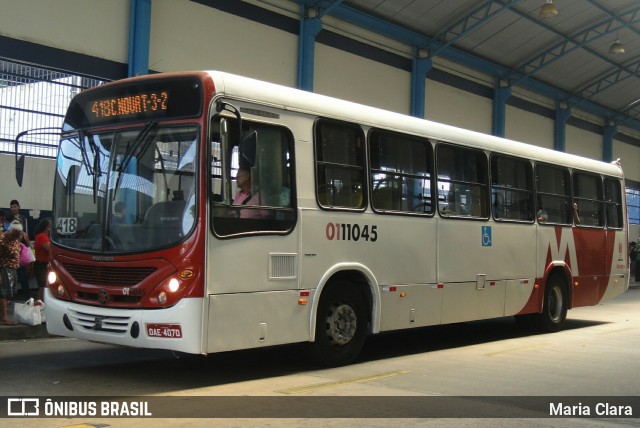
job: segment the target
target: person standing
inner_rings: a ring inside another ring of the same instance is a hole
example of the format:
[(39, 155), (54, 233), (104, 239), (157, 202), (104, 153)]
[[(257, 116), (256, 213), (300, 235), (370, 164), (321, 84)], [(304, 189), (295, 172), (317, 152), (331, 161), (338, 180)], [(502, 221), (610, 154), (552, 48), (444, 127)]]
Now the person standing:
[(38, 300), (44, 300), (44, 289), (47, 284), (47, 277), (48, 271), (50, 243), (50, 219), (44, 219), (36, 226), (35, 233), (34, 244), (35, 260), (33, 268), (38, 286)]
[(28, 245), (28, 238), (26, 218), (21, 214), (20, 209), (20, 205), (19, 201), (14, 199), (10, 203), (10, 213), (7, 219), (11, 222), (14, 220), (18, 220), (22, 227), (23, 235), (27, 235), (26, 239)]
[[(30, 240), (29, 238), (26, 218), (20, 213), (20, 204), (18, 200), (15, 199), (10, 201), (10, 213), (9, 218), (10, 222), (17, 221), (22, 225), (21, 241), (25, 246), (29, 247)], [(21, 286), (22, 294), (28, 299), (30, 296), (29, 271), (30, 265), (25, 266), (20, 266), (17, 270), (17, 281)]]
[(7, 325), (16, 324), (8, 317), (8, 299), (12, 297), (16, 282), (17, 275), (16, 271), (19, 266), (20, 254), (21, 247), (20, 242), (22, 234), (22, 227), (19, 221), (15, 220), (11, 224), (8, 231), (0, 235), (0, 324)]

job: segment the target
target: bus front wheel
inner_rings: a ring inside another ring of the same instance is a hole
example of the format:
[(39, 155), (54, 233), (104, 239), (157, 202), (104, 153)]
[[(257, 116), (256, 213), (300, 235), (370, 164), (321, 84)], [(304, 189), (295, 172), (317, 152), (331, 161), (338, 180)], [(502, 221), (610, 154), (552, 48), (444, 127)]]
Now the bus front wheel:
[(332, 285), (321, 296), (318, 308), (315, 332), (315, 340), (312, 344), (312, 355), (315, 360), (325, 365), (332, 366), (338, 366), (351, 363), (359, 354), (365, 341), (368, 321), (364, 300), (360, 292), (350, 283), (341, 281)]
[(545, 289), (543, 308), (542, 313), (538, 314), (536, 319), (538, 327), (547, 332), (556, 332), (561, 329), (566, 319), (568, 304), (568, 299), (565, 285), (566, 281), (559, 275), (553, 275), (548, 279)]

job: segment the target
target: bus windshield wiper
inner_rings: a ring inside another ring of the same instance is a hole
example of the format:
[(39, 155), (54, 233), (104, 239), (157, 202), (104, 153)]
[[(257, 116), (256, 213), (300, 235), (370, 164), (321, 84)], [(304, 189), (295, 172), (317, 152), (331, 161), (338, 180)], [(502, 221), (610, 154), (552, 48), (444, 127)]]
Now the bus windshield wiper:
[(94, 173), (93, 166), (88, 158), (86, 147), (86, 143), (85, 138), (86, 138), (88, 142), (88, 137), (86, 131), (80, 130), (77, 131), (78, 139), (78, 149), (80, 150), (80, 154), (82, 159), (82, 163), (86, 170), (88, 175), (93, 175)]
[[(93, 153), (93, 197), (94, 205), (97, 201), (97, 196), (100, 176), (102, 175), (100, 161), (101, 163), (100, 154), (100, 149), (98, 146), (91, 138), (87, 137), (88, 143)], [(87, 165), (89, 164), (87, 159)]]
[[(158, 123), (157, 121), (149, 121), (144, 127), (137, 136), (133, 142), (127, 145), (127, 149), (124, 154), (124, 157), (117, 170), (117, 177), (114, 189), (113, 196), (114, 201), (124, 170), (125, 172), (135, 153), (139, 153), (142, 154), (146, 152), (151, 141), (148, 137), (151, 132), (157, 127)], [(141, 144), (139, 151), (135, 149)]]
[[(93, 199), (94, 205), (97, 201), (97, 191), (100, 173), (99, 150), (96, 145), (84, 130), (77, 130), (78, 140), (78, 146), (81, 156), (83, 165), (88, 175), (93, 177), (92, 181)], [(86, 147), (87, 142), (93, 153), (93, 164), (89, 161), (88, 151)]]

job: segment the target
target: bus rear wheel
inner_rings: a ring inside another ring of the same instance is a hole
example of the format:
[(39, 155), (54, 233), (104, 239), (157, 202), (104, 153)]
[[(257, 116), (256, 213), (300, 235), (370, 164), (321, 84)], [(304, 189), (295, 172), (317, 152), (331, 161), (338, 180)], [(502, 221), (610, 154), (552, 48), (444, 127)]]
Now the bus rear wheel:
[(568, 299), (565, 285), (566, 281), (559, 275), (552, 275), (546, 283), (542, 313), (536, 315), (536, 324), (542, 330), (548, 332), (556, 332), (561, 329), (566, 319), (568, 306)]
[(360, 292), (350, 283), (342, 281), (334, 284), (324, 292), (320, 299), (317, 315), (315, 333), (315, 340), (312, 344), (312, 355), (315, 360), (327, 366), (338, 366), (351, 363), (359, 354), (365, 342), (368, 320), (364, 300)]

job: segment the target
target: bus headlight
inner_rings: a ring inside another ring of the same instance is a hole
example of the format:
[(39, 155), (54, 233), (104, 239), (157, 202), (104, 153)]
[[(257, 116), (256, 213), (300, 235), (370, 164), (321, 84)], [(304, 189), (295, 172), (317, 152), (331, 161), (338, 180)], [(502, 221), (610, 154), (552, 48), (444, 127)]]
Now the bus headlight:
[(169, 282), (168, 287), (170, 292), (174, 293), (175, 292), (178, 290), (180, 285), (177, 279), (176, 278), (172, 278)]
[(170, 293), (172, 294), (178, 291), (180, 287), (179, 281), (175, 278), (171, 278), (166, 286), (167, 291), (161, 291), (158, 295), (158, 303), (161, 305), (165, 305), (169, 299), (169, 295), (166, 293)]
[(162, 305), (166, 304), (167, 300), (167, 296), (166, 292), (162, 291), (158, 294), (158, 303)]
[(169, 277), (160, 283), (158, 285), (150, 294), (148, 300), (149, 304), (162, 306), (166, 307), (175, 305), (180, 299), (189, 294), (195, 282), (195, 272), (189, 269), (185, 269), (176, 274)]
[(68, 298), (68, 294), (66, 289), (59, 279), (55, 271), (50, 269), (47, 275), (47, 282), (51, 292), (56, 297), (61, 299)]

